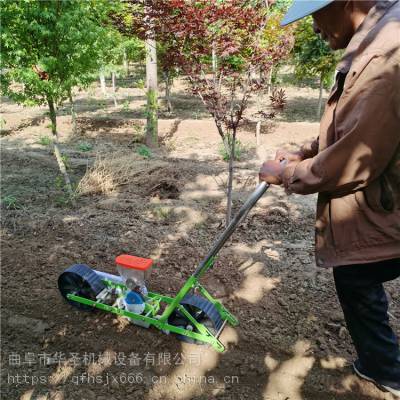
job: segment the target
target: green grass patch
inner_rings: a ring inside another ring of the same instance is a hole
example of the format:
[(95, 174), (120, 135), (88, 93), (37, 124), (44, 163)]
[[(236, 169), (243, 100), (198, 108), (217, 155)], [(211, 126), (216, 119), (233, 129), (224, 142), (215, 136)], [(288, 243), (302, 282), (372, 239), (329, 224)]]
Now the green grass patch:
[(152, 153), (150, 149), (146, 146), (144, 145), (140, 145), (136, 150), (137, 154), (138, 154), (144, 158), (146, 158), (147, 159), (152, 157)]
[(52, 144), (52, 140), (49, 136), (45, 135), (41, 135), (43, 136), (40, 136), (37, 142), (39, 144), (43, 146), (48, 146)]

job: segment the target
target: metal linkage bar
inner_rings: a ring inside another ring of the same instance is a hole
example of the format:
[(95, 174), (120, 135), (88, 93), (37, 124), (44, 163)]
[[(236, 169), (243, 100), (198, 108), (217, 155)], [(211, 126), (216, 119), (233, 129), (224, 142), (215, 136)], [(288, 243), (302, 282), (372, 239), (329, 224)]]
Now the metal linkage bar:
[(266, 182), (261, 182), (250, 196), (242, 206), (239, 211), (232, 220), (229, 225), (216, 241), (214, 243), (211, 249), (204, 259), (201, 262), (192, 276), (199, 278), (207, 269), (211, 267), (213, 260), (225, 243), (231, 236), (237, 227), (247, 215), (257, 202), (265, 193), (269, 186)]

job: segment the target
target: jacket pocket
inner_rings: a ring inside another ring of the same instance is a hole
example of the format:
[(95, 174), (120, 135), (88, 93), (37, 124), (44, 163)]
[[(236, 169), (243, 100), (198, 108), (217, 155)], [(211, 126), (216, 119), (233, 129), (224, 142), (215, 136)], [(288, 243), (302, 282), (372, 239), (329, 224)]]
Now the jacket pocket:
[(356, 199), (361, 208), (368, 207), (372, 210), (376, 212), (383, 213), (392, 213), (395, 208), (395, 195), (388, 179), (383, 175), (374, 181), (369, 185), (363, 189), (355, 193)]
[(331, 230), (333, 238), (333, 242), (335, 247), (338, 252), (351, 248), (356, 244), (363, 241), (363, 239), (368, 232), (365, 232), (365, 214), (356, 197), (356, 192), (344, 196), (330, 199), (330, 218)]

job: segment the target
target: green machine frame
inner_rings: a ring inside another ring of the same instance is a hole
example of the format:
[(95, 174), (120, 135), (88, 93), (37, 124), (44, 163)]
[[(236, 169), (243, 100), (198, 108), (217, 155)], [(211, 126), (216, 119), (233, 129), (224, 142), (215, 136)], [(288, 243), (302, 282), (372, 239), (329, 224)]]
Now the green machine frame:
[[(216, 299), (200, 283), (200, 279), (207, 271), (213, 267), (215, 259), (219, 251), (230, 237), (236, 228), (266, 191), (269, 185), (262, 181), (249, 197), (224, 231), (215, 242), (209, 252), (199, 265), (195, 271), (186, 281), (174, 298), (151, 292), (145, 296), (145, 308), (142, 314), (134, 313), (123, 309), (115, 305), (109, 305), (102, 302), (101, 293), (93, 300), (70, 293), (65, 296), (68, 300), (129, 318), (140, 326), (152, 326), (166, 333), (173, 333), (187, 337), (200, 342), (208, 343), (218, 352), (224, 352), (224, 345), (220, 342), (219, 337), (227, 322), (232, 326), (238, 325), (238, 320)], [(199, 321), (181, 303), (188, 294), (197, 292), (216, 309), (221, 320), (219, 329), (215, 332)], [(123, 283), (105, 278), (101, 278), (105, 287), (104, 291), (115, 289), (119, 291), (121, 298), (128, 289)], [(177, 310), (185, 318), (192, 329), (184, 328), (180, 326), (173, 325), (168, 322), (170, 315)], [(162, 311), (161, 303), (166, 305)]]

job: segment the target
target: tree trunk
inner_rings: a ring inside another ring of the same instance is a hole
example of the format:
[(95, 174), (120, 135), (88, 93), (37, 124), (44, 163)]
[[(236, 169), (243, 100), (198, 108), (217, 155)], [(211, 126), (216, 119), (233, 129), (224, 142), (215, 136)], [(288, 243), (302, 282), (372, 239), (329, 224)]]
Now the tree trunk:
[(123, 63), (125, 71), (126, 77), (130, 76), (129, 75), (129, 65), (128, 61), (126, 48), (124, 48), (123, 51)]
[(256, 131), (256, 146), (258, 147), (260, 144), (260, 140), (261, 142), (260, 138), (261, 126), (261, 120), (259, 120), (258, 122), (257, 120)]
[(213, 77), (214, 87), (218, 86), (217, 85), (217, 72), (218, 64), (217, 55), (215, 47), (215, 45), (213, 42), (212, 49), (212, 67)]
[(104, 71), (102, 68), (99, 72), (100, 85), (101, 89), (102, 92), (105, 97), (106, 94), (106, 87)]
[(56, 113), (54, 103), (52, 99), (47, 99), (50, 113), (51, 124), (51, 128), (53, 137), (53, 144), (54, 152), (60, 171), (64, 178), (65, 182), (65, 186), (70, 197), (72, 202), (74, 203), (73, 198), (73, 191), (70, 179), (59, 147), (58, 139), (57, 124)]
[(319, 119), (321, 115), (322, 105), (323, 86), (323, 76), (322, 73), (320, 77), (319, 88), (319, 96), (317, 112), (317, 118)]
[(113, 96), (114, 106), (117, 107), (118, 105), (116, 97), (116, 76), (114, 71), (113, 70), (111, 74), (112, 80), (112, 88)]
[(226, 227), (228, 227), (229, 223), (230, 223), (232, 214), (232, 198), (233, 180), (234, 166), (234, 162), (236, 135), (236, 130), (234, 130), (231, 137), (232, 142), (230, 144), (229, 162), (228, 173), (227, 202), (226, 221)]
[(146, 144), (151, 147), (156, 147), (158, 144), (158, 99), (157, 88), (158, 84), (157, 79), (157, 65), (156, 42), (154, 38), (148, 38), (146, 41), (146, 69), (147, 91), (147, 113), (146, 136)]
[(253, 65), (251, 66), (250, 67), (250, 78), (252, 82), (258, 82), (258, 77), (259, 75), (257, 73), (257, 67)]
[(170, 98), (171, 92), (171, 83), (170, 74), (168, 70), (164, 75), (165, 79), (165, 96), (167, 108), (167, 112), (171, 113), (172, 112), (172, 108), (171, 97)]
[(272, 89), (272, 79), (273, 71), (273, 67), (271, 66), (270, 70), (268, 72), (268, 84), (267, 89), (268, 87), (267, 92), (268, 96), (271, 95)]
[(70, 109), (71, 113), (72, 129), (73, 135), (76, 135), (77, 133), (77, 128), (76, 113), (73, 99), (72, 95), (72, 91), (70, 89), (69, 93)]

